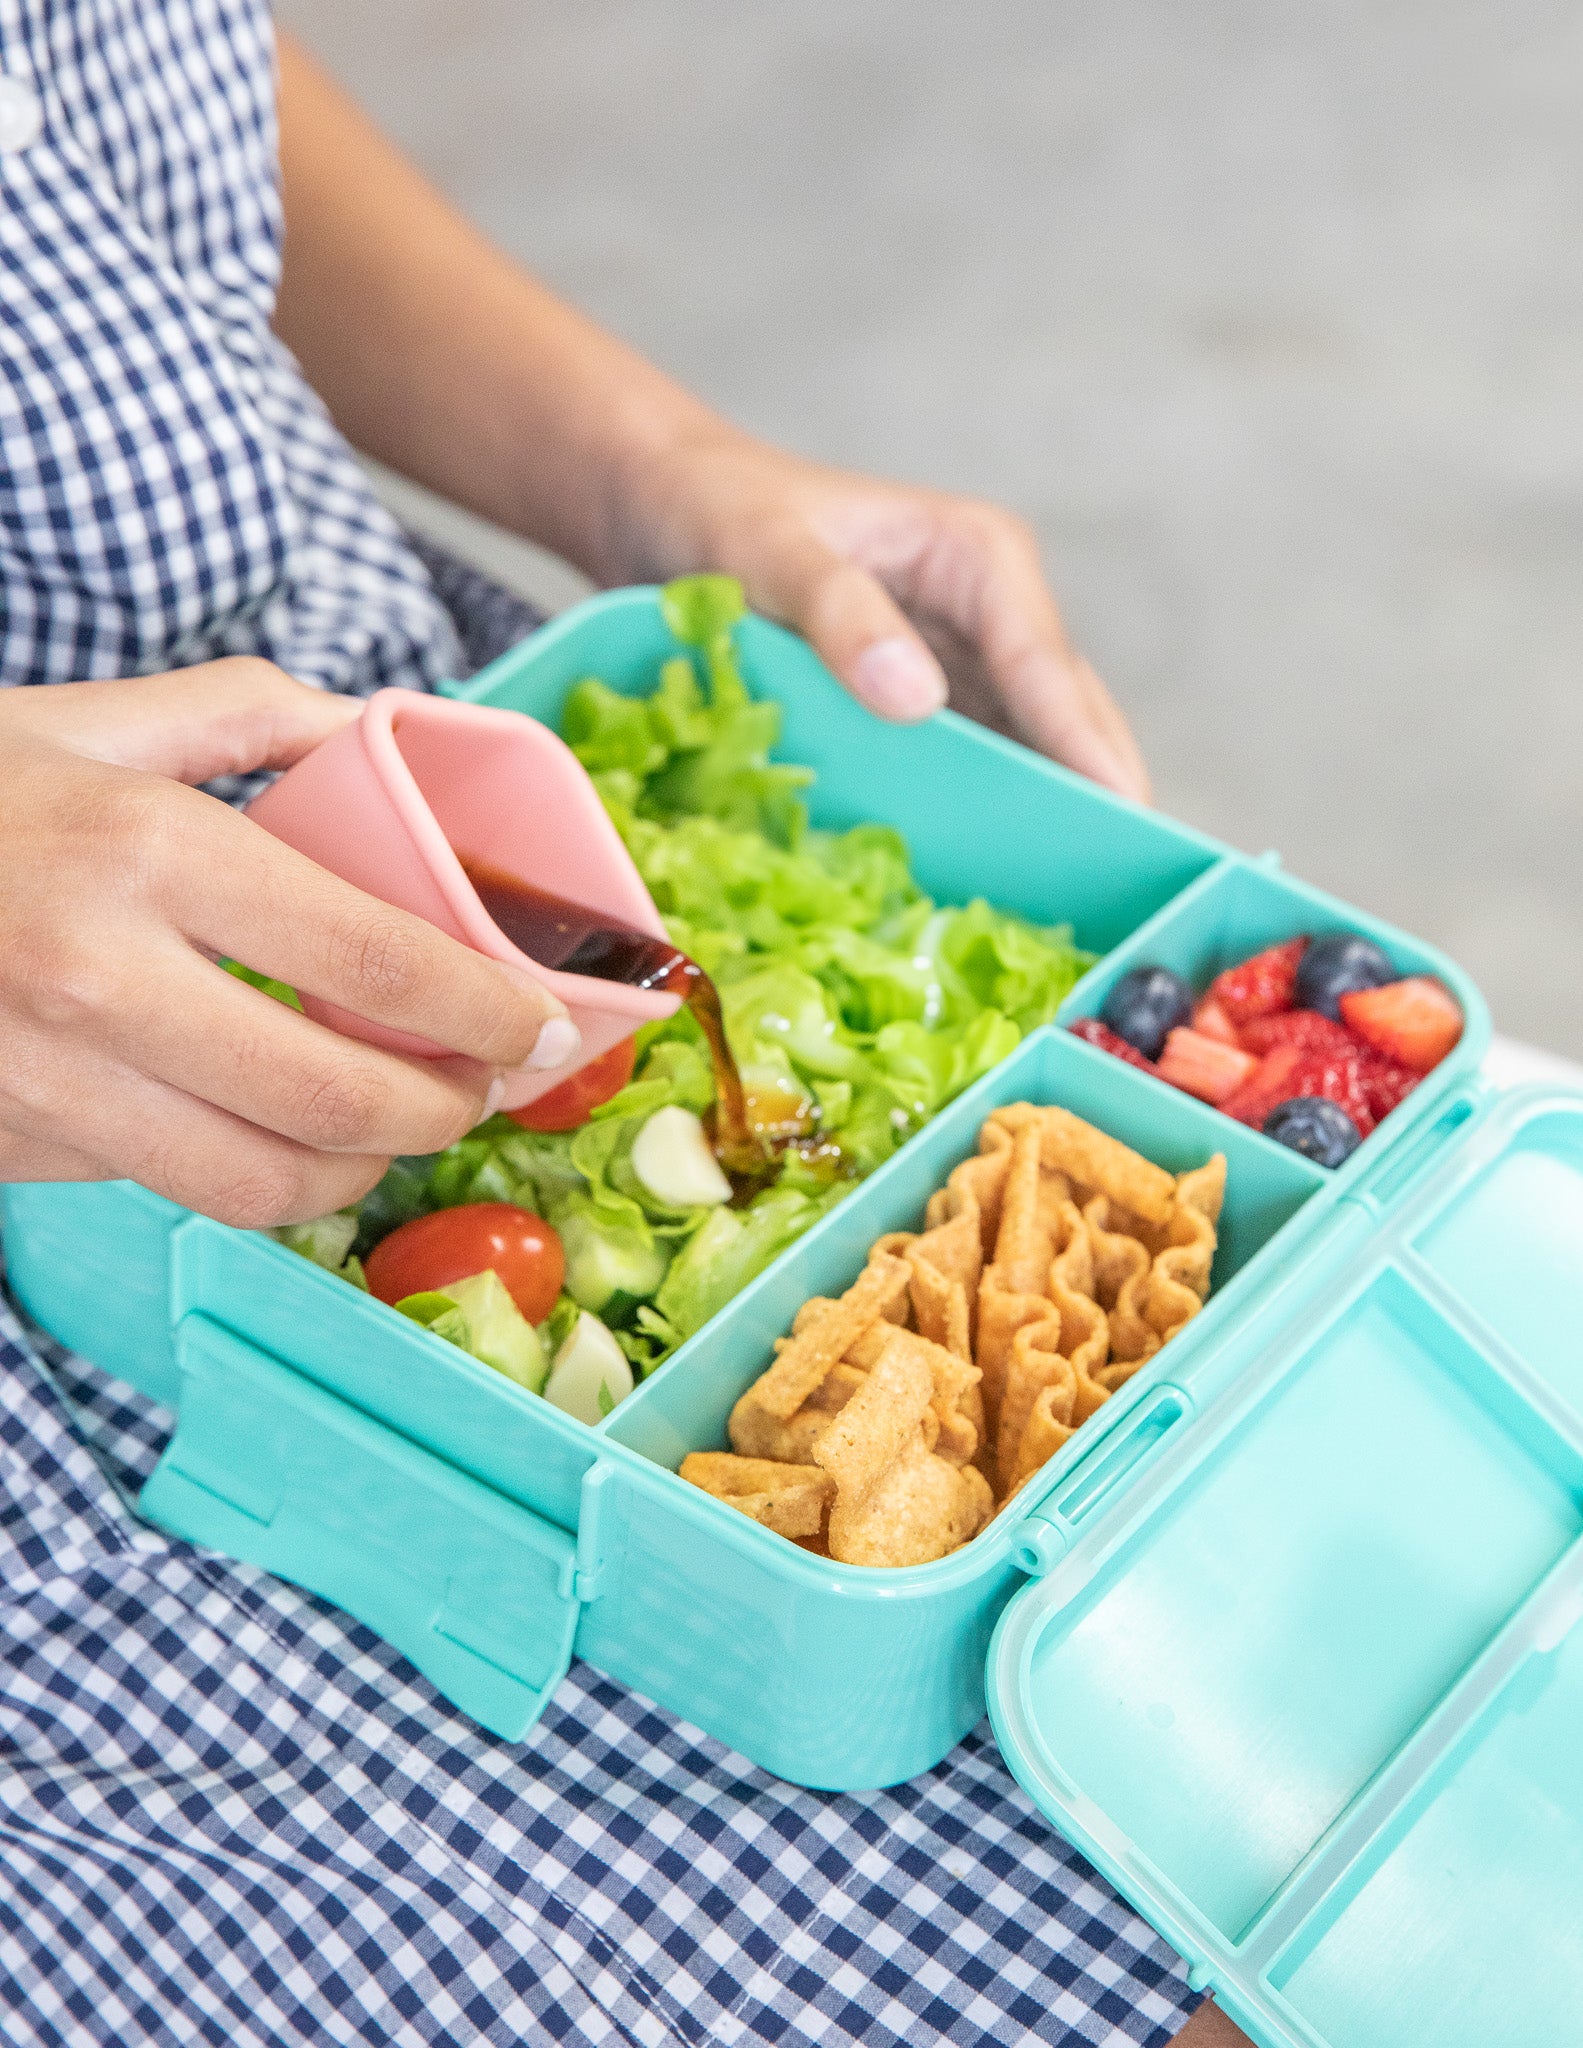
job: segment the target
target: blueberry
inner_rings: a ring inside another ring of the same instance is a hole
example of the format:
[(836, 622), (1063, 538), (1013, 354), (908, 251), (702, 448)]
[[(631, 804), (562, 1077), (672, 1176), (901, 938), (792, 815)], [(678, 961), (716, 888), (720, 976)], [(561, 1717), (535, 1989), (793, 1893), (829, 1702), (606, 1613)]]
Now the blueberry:
[(1314, 1010), (1334, 1021), (1341, 1022), (1340, 999), (1345, 994), (1382, 985), (1399, 979), (1398, 970), (1381, 948), (1365, 937), (1351, 933), (1332, 933), (1309, 942), (1297, 969), (1293, 998), (1294, 1007)]
[(1325, 1167), (1334, 1168), (1342, 1164), (1361, 1142), (1359, 1130), (1344, 1110), (1327, 1098), (1307, 1096), (1288, 1099), (1275, 1107), (1264, 1121), (1263, 1131), (1269, 1137)]
[(1113, 986), (1100, 1012), (1102, 1021), (1148, 1059), (1158, 1059), (1169, 1031), (1188, 1022), (1195, 1006), (1194, 992), (1182, 978), (1162, 967), (1146, 966), (1129, 971)]

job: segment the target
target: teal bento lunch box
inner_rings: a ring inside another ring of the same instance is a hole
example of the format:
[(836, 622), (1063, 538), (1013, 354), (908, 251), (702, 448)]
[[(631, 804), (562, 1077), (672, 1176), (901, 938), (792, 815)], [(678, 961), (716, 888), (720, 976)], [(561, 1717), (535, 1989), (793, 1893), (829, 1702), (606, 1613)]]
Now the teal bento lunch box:
[[(989, 1709), (1006, 1760), (1035, 1801), (1182, 1953), (1235, 2019), (1268, 2048), (1556, 2040), (1583, 1961), (1583, 1544), (1583, 1098), (1539, 1089), (1491, 1097), (1477, 1080), (1489, 1019), (1469, 980), (1430, 948), (1199, 834), (1124, 802), (948, 713), (912, 729), (880, 725), (843, 695), (801, 641), (750, 619), (739, 648), (752, 688), (784, 705), (783, 754), (816, 767), (815, 823), (892, 822), (907, 835), (922, 885), (947, 901), (981, 895), (1044, 922), (1069, 920), (1100, 959), (1049, 1026), (953, 1103), (591, 1430), (266, 1238), (219, 1226), (127, 1184), (6, 1187), (3, 1213), (10, 1284), (53, 1333), (177, 1411), (173, 1437), (140, 1501), (151, 1520), (324, 1593), (389, 1638), (453, 1701), (505, 1738), (525, 1735), (575, 1652), (784, 1777), (819, 1788), (877, 1787), (928, 1769)], [(1225, 1150), (1230, 1172), (1213, 1293), (1203, 1311), (969, 1545), (937, 1563), (887, 1573), (817, 1559), (678, 1479), (683, 1454), (723, 1443), (727, 1415), (805, 1299), (849, 1285), (881, 1232), (912, 1226), (995, 1105), (1020, 1099), (1061, 1103), (1176, 1171)], [(1332, 1174), (1065, 1032), (1130, 964), (1160, 960), (1201, 981), (1267, 943), (1343, 927), (1375, 936), (1403, 970), (1442, 976), (1465, 1007), (1463, 1041), (1340, 1170)], [(573, 610), (454, 693), (557, 720), (566, 690), (585, 673), (637, 693), (676, 650), (651, 591), (621, 591)]]

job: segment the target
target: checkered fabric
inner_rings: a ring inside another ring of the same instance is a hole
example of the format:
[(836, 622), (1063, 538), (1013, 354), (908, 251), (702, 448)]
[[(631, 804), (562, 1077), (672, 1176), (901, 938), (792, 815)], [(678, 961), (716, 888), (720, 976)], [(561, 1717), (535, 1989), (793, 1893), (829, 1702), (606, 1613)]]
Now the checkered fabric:
[(400, 1656), (345, 1614), (263, 1573), (163, 1537), (129, 1511), (171, 1424), (168, 1414), (21, 1325), (0, 1303), (0, 2037), (33, 2048), (349, 2043), (789, 2044), (1166, 2043), (1193, 2004), (1176, 1958), (1041, 1821), (1014, 1786), (983, 1729), (925, 1777), (880, 1795), (836, 1796), (793, 1789), (580, 1664), (525, 1743), (501, 1743), (458, 1716)]
[(389, 683), (423, 687), (462, 669), (456, 633), (429, 577), (270, 325), (280, 267), (272, 26), (267, 0), (0, 0), (0, 73), (42, 104), (43, 132), (27, 146), (0, 150), (0, 684), (137, 675), (234, 653), (262, 654), (305, 680), (360, 694)]

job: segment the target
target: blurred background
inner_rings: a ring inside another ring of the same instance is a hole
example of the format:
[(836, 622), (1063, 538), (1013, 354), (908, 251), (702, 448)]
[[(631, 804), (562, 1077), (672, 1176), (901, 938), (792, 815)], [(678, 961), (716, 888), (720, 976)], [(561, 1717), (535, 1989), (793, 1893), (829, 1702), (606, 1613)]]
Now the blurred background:
[[(1132, 718), (1166, 809), (1436, 940), (1466, 964), (1488, 992), (1499, 1028), (1583, 1056), (1583, 17), (1563, 0), (1323, 0), (1316, 6), (1072, 0), (780, 0), (774, 8), (713, 0), (282, 0), (277, 10), (463, 209), (540, 275), (746, 427), (822, 459), (1001, 499), (1033, 522), (1072, 631)], [(397, 508), (540, 601), (558, 607), (584, 588), (564, 567), (386, 478)]]

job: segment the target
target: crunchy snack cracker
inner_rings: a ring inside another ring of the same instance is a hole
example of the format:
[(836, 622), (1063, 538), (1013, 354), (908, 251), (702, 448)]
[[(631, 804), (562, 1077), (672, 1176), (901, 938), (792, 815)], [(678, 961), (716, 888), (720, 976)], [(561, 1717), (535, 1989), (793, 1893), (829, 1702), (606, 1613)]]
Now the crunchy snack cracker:
[(979, 1286), (976, 1357), (981, 1370), (986, 1423), (992, 1444), (999, 1441), (1001, 1406), (1013, 1339), (1023, 1326), (1045, 1320), (1051, 1307), (1044, 1288), (1054, 1249), (1045, 1221), (1050, 1209), (1041, 1192), (1042, 1131), (1037, 1124), (1026, 1119), (1014, 1129), (993, 1261), (984, 1271)]
[(734, 1451), (740, 1455), (792, 1464), (812, 1465), (814, 1444), (832, 1418), (862, 1383), (865, 1372), (846, 1360), (837, 1362), (794, 1415), (784, 1420), (766, 1413), (753, 1397), (754, 1389), (750, 1388), (733, 1408), (728, 1424), (728, 1435)]
[(921, 1333), (892, 1333), (889, 1342), (911, 1347), (930, 1369), (933, 1385), (931, 1406), (938, 1430), (932, 1449), (949, 1463), (963, 1465), (972, 1459), (979, 1448), (983, 1423), (981, 1402), (978, 1397), (980, 1374), (976, 1366)]
[(794, 1538), (818, 1538), (822, 1533), (825, 1512), (834, 1494), (834, 1483), (814, 1465), (790, 1464), (720, 1452), (692, 1452), (681, 1462), (680, 1477), (783, 1536)]
[(928, 1352), (951, 1358), (925, 1341), (898, 1331), (889, 1341), (879, 1362), (821, 1439), (815, 1455), (836, 1486), (827, 1530), (831, 1557), (850, 1563), (895, 1565), (926, 1562), (960, 1546), (982, 1525), (994, 1507), (988, 1484), (973, 1467), (954, 1465), (931, 1450), (925, 1424), (933, 1418), (936, 1371)]
[(1014, 1133), (1032, 1122), (1040, 1132), (1043, 1161), (1049, 1168), (1102, 1193), (1122, 1207), (1151, 1222), (1165, 1222), (1175, 1201), (1175, 1177), (1112, 1137), (1061, 1108), (1014, 1103), (994, 1112), (991, 1119)]
[(1002, 1495), (1002, 1505), (1040, 1470), (1076, 1431), (1077, 1424), (1064, 1421), (1060, 1417), (1056, 1390), (1048, 1387), (1037, 1396), (1023, 1430), (1016, 1462)]
[(908, 1255), (911, 1274), (910, 1290), (914, 1321), (919, 1332), (964, 1359), (972, 1360), (971, 1331), (967, 1290), (962, 1279), (944, 1274), (929, 1258), (915, 1249)]
[(872, 1259), (851, 1289), (797, 1333), (750, 1392), (760, 1410), (783, 1421), (792, 1416), (867, 1326), (881, 1319), (907, 1289), (911, 1274), (905, 1262), (883, 1252)]

